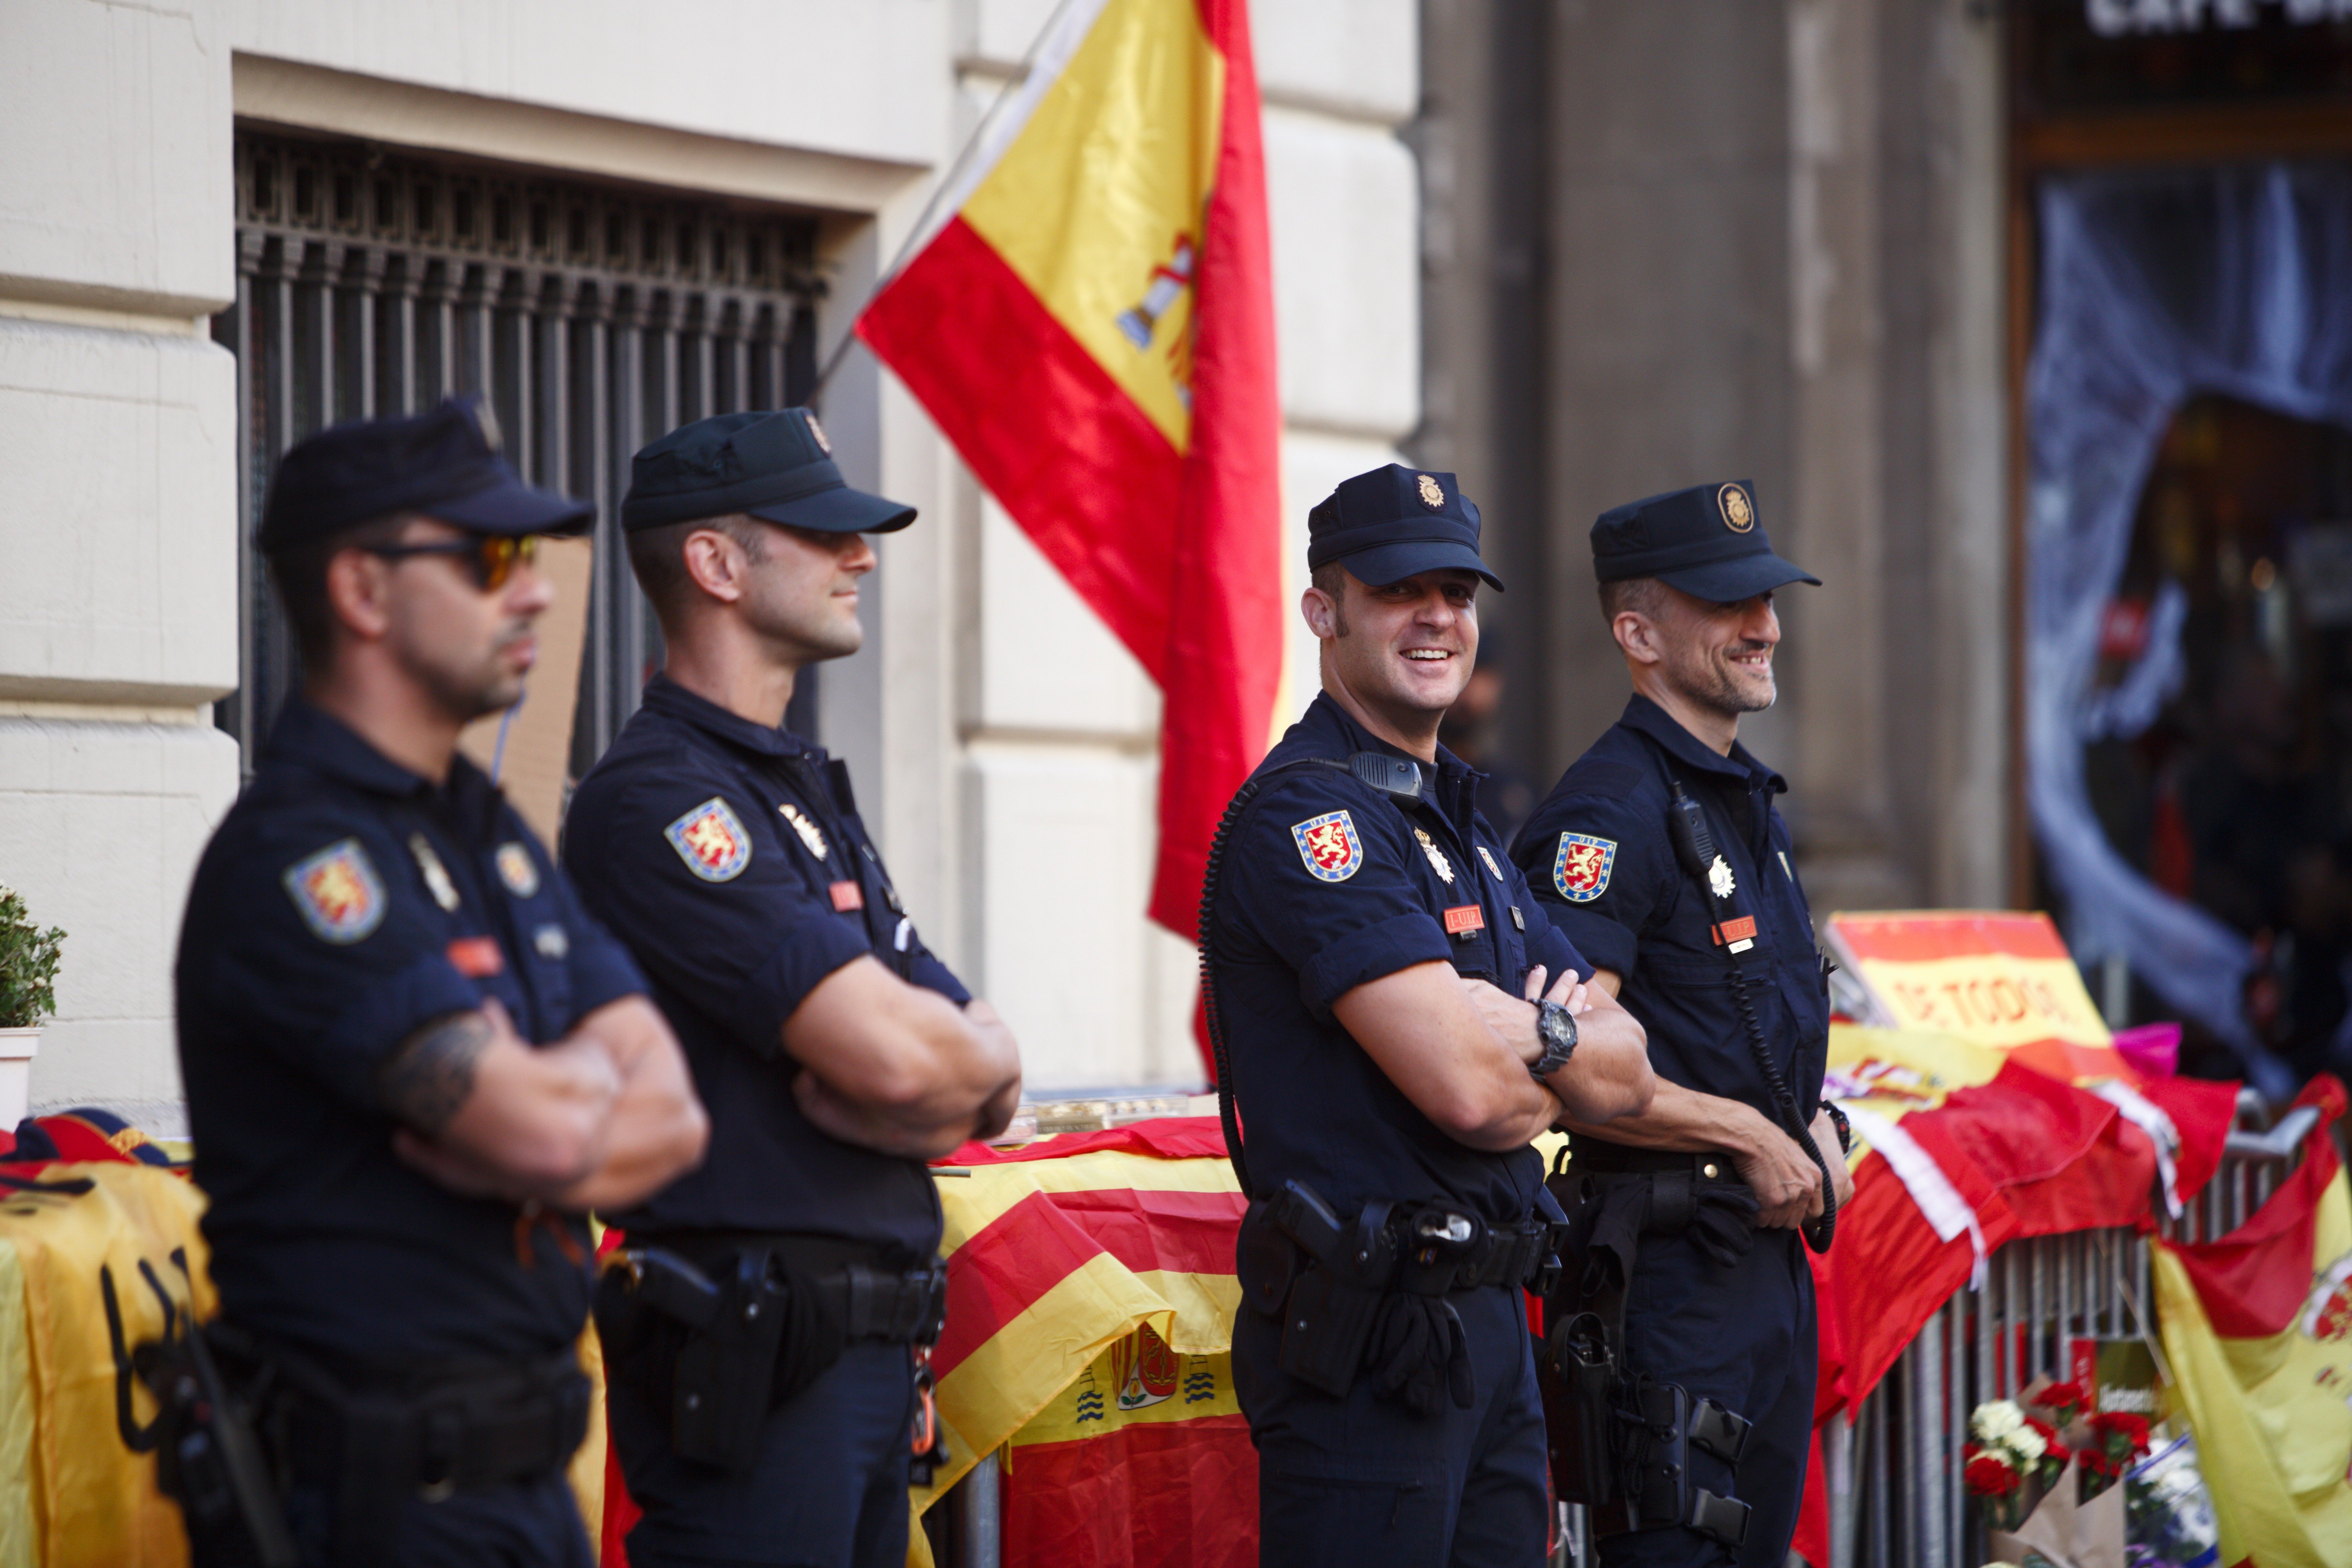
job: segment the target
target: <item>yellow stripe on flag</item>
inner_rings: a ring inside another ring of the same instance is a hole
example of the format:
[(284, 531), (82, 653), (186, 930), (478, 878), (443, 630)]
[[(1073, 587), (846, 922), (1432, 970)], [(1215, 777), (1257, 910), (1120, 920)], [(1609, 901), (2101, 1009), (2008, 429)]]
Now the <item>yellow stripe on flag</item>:
[(1181, 453), (1189, 447), (1192, 287), (1220, 138), (1225, 64), (1202, 29), (1196, 0), (1113, 0), (1037, 106), (1022, 134), (977, 188), (961, 215)]
[(2352, 1201), (2340, 1170), (2317, 1205), (2314, 1253), (2316, 1278), (2311, 1299), (2284, 1332), (2256, 1338), (2226, 1338), (2215, 1333), (2181, 1258), (2161, 1243), (2150, 1247), (2159, 1328), (2176, 1390), (2196, 1436), (2200, 1463), (2215, 1504), (2224, 1565), (2251, 1560), (2261, 1568), (2339, 1568), (2352, 1562), (2352, 1486), (2346, 1481), (2352, 1448)]

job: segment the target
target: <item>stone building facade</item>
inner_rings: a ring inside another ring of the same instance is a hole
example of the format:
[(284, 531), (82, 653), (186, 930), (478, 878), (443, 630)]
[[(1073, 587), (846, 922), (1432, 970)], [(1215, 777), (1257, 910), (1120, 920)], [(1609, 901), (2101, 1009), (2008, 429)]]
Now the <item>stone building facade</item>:
[[(168, 1132), (177, 1096), (168, 977), (188, 875), (241, 781), (239, 704), (264, 696), (244, 542), (273, 419), (279, 436), (430, 393), (374, 360), (320, 373), (336, 389), (269, 410), (256, 378), (297, 374), (253, 348), (278, 288), (292, 347), (345, 332), (351, 309), (431, 321), (435, 277), (381, 247), (363, 221), (300, 254), (335, 274), (271, 274), (279, 242), (252, 227), (252, 147), (315, 147), (357, 170), (359, 212), (382, 169), (571, 191), (800, 235), (814, 279), (786, 388), (836, 345), (938, 177), (1053, 9), (1047, 0), (690, 0), (658, 7), (609, 0), (164, 0), (133, 8), (89, 0), (6, 0), (0, 14), (0, 879), (69, 933), (54, 1020), (33, 1068), (34, 1102), (128, 1104)], [(930, 942), (1000, 1005), (1024, 1039), (1034, 1089), (1195, 1083), (1190, 948), (1145, 922), (1159, 699), (1131, 660), (964, 472), (916, 405), (858, 349), (826, 390), (825, 419), (854, 480), (918, 504), (922, 524), (885, 540), (865, 652), (823, 673), (815, 727), (857, 770), (863, 805)], [(1396, 132), (1418, 104), (1417, 17), (1410, 0), (1258, 0), (1252, 9), (1265, 99), (1285, 418), (1286, 513), (1303, 542), (1303, 511), (1339, 477), (1385, 460), (1420, 418), (1416, 164)], [(570, 313), (613, 281), (572, 277), (560, 220), (551, 237), (520, 217), (499, 300), (481, 304), (481, 360), (523, 378), (494, 334), (529, 315), (521, 359), (545, 374), (556, 342), (605, 343), (637, 320)], [(778, 381), (728, 371), (725, 354), (698, 363), (705, 398), (771, 395)], [(548, 483), (579, 472), (579, 450), (543, 432), (530, 458)], [(604, 584), (597, 614), (625, 632), (631, 594)], [(393, 191), (409, 229), (425, 220), (415, 195)]]

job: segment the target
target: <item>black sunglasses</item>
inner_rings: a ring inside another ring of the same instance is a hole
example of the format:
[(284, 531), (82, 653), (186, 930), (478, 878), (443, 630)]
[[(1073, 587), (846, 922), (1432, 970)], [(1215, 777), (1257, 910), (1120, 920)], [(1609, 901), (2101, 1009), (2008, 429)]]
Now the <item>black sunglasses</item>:
[(538, 536), (480, 534), (464, 540), (425, 543), (364, 547), (369, 553), (390, 560), (424, 555), (443, 555), (470, 559), (477, 585), (485, 594), (503, 588), (518, 565), (534, 562), (539, 542)]

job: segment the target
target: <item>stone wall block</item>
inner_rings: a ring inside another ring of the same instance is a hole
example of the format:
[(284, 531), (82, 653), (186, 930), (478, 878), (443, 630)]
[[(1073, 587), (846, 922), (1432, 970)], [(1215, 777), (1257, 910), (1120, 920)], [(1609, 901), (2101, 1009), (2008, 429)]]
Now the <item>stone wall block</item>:
[(979, 724), (988, 729), (1097, 733), (1110, 738), (1149, 741), (1159, 726), (1160, 694), (1137, 660), (993, 499), (986, 498), (981, 508), (981, 595)]
[(982, 874), (976, 925), (983, 957), (973, 984), (995, 1005), (1022, 1045), (1026, 1094), (1036, 1099), (1058, 1089), (1144, 1083), (1155, 1077), (1150, 997), (1155, 957), (1143, 915), (1152, 850), (1152, 760), (1096, 747), (996, 744), (974, 747), (971, 762)]
[(1419, 96), (1416, 17), (1414, 0), (1252, 0), (1253, 44), (1263, 93), (1270, 100), (1303, 103), (1389, 124), (1401, 123), (1414, 114)]
[(759, 143), (925, 165), (942, 157), (948, 121), (948, 7), (933, 0), (708, 0), (683, 9), (646, 6), (632, 0), (516, 0), (490, 6), (467, 0), (240, 0), (233, 8), (232, 38), (237, 51), (425, 86)]
[(1282, 405), (1287, 420), (1323, 428), (1396, 439), (1418, 422), (1420, 355), (1417, 177), (1411, 153), (1389, 132), (1295, 110), (1269, 108), (1265, 118)]
[(109, 331), (0, 317), (0, 428), (9, 431), (13, 459), (0, 468), (0, 696), (70, 700), (196, 704), (236, 687), (237, 553), (234, 361), (209, 340)]
[(229, 57), (211, 5), (163, 3), (134, 6), (88, 0), (19, 0), (0, 21), (0, 296), (191, 318), (220, 309), (235, 296)]
[(33, 1074), (33, 1099), (44, 1102), (176, 1097), (178, 1089), (173, 1028), (172, 969), (187, 884), (206, 839), (237, 793), (238, 767), (235, 742), (208, 725), (116, 724), (0, 719), (0, 879), (24, 895), (38, 924), (62, 926), (68, 933), (58, 981), (58, 1016), (45, 1030)]

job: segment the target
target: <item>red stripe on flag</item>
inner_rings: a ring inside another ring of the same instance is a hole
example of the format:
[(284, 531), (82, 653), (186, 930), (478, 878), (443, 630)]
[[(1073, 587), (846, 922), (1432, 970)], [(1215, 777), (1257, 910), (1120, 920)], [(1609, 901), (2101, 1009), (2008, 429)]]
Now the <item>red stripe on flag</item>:
[(1108, 1568), (1252, 1568), (1257, 1562), (1257, 1461), (1244, 1416), (1226, 1415), (1178, 1422), (1138, 1423), (1096, 1437), (1020, 1447), (1006, 1467), (1003, 1542), (1007, 1563), (1101, 1564)]
[(2183, 1265), (2214, 1332), (2227, 1339), (2265, 1338), (2286, 1331), (2308, 1300), (2314, 1269), (2317, 1207), (2341, 1164), (2329, 1128), (2345, 1109), (2345, 1089), (2332, 1075), (2321, 1074), (2308, 1083), (2295, 1103), (2318, 1105), (2322, 1117), (2305, 1142), (2303, 1163), (2247, 1221), (2220, 1239), (2201, 1244), (2166, 1244)]
[(1066, 331), (999, 254), (959, 216), (878, 294), (855, 329), (912, 391), (982, 482), (1163, 689), (1175, 532), (1172, 524), (1184, 461), (1127, 394)]
[(1858, 959), (1911, 963), (1996, 952), (2033, 959), (2064, 959), (2070, 956), (2053, 924), (2043, 915), (2002, 913), (1972, 914), (1939, 911), (1927, 915), (1910, 914), (1878, 917), (1848, 914), (1837, 917), (1837, 931)]
[(950, 1255), (947, 1327), (934, 1353), (934, 1368), (941, 1377), (1062, 1280), (1097, 1256), (1108, 1253), (1129, 1270), (1226, 1274), (1234, 1272), (1234, 1235), (1247, 1201), (1236, 1193), (1202, 1193), (1141, 1188), (1104, 1188), (1068, 1193), (1028, 1194)]
[(1196, 296), (1192, 430), (1176, 524), (1176, 565), (1168, 588), (1184, 613), (1169, 616), (1169, 644), (1161, 667), (1183, 677), (1165, 692), (1160, 790), (1160, 845), (1149, 913), (1166, 928), (1189, 938), (1195, 931), (1210, 841), (1225, 806), (1267, 749), (1282, 658), (1283, 627), (1279, 451), (1280, 413), (1261, 108), (1245, 0), (1201, 0), (1202, 26), (1226, 65), (1215, 177), (1205, 218)]

